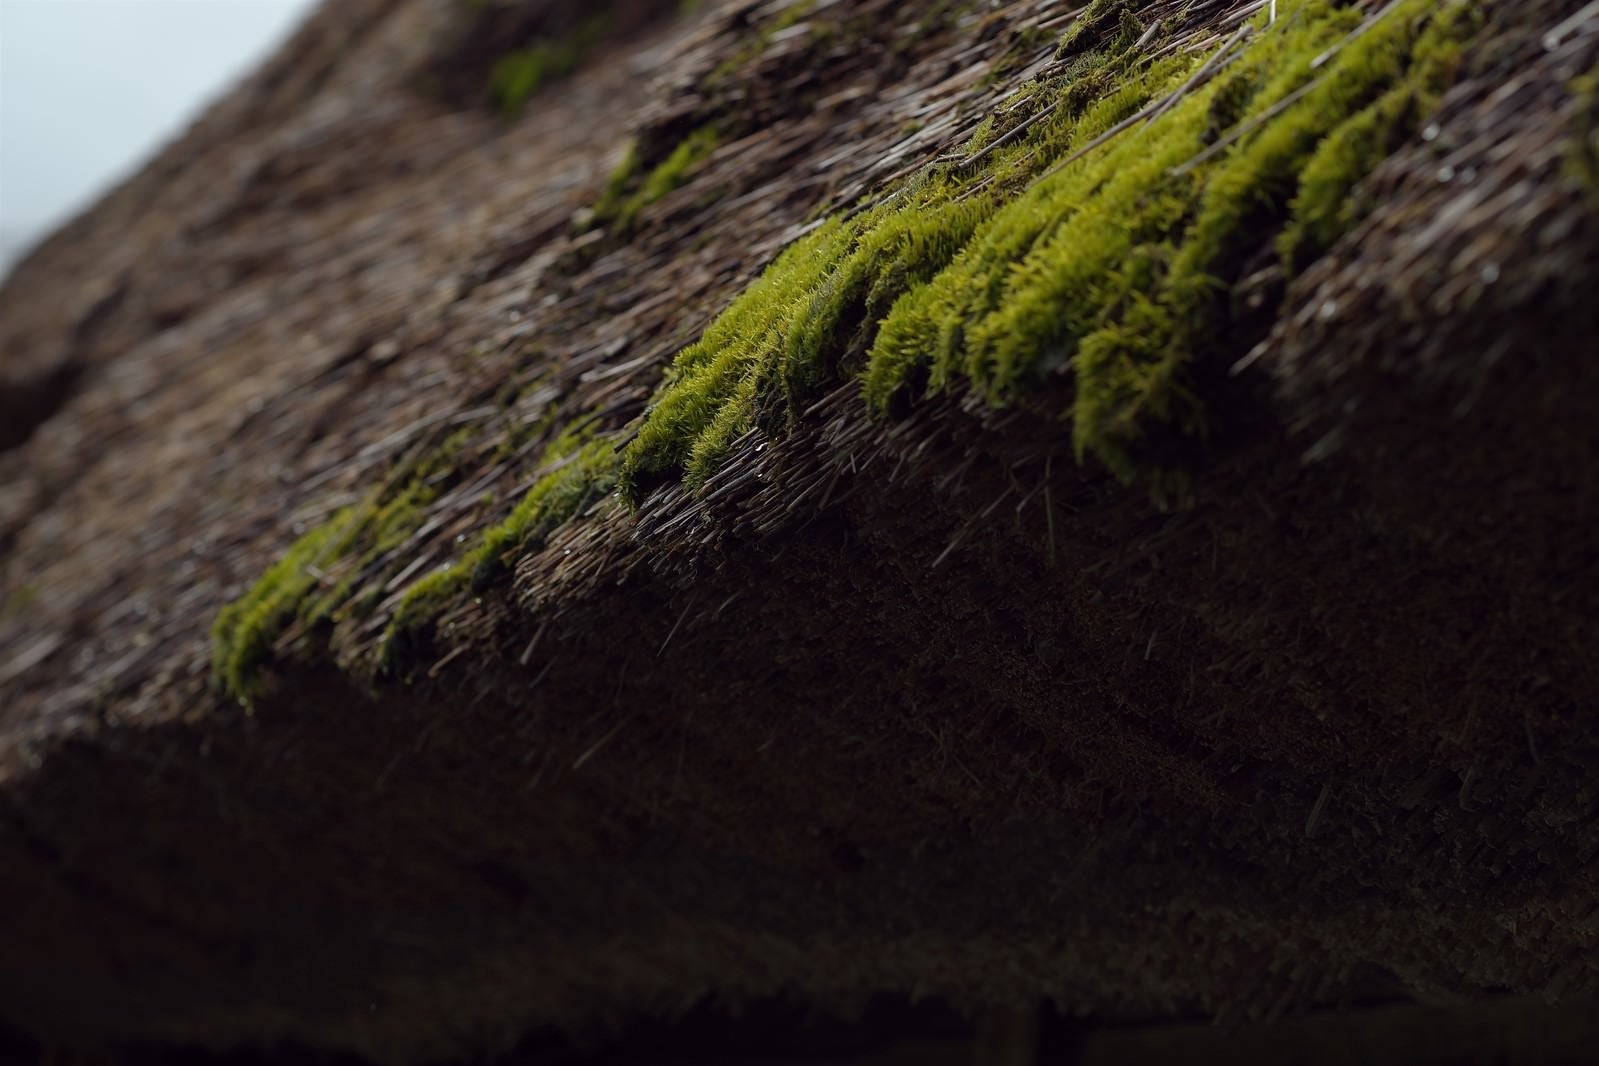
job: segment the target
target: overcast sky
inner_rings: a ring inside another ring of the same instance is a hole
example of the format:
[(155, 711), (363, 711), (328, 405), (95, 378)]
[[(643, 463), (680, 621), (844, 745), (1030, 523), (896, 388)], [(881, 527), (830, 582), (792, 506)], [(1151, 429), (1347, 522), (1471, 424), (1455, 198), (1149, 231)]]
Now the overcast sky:
[(202, 107), (278, 45), (317, 0), (0, 0), (0, 271), (25, 246), (93, 201), (99, 192), (133, 170), (188, 123)]

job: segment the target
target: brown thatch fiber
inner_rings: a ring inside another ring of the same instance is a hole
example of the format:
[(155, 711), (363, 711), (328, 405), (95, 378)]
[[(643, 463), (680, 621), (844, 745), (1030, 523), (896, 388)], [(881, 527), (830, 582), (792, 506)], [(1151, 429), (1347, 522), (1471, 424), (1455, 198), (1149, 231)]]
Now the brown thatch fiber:
[[(751, 430), (704, 485), (653, 487), (636, 509), (599, 500), (515, 562), (513, 581), (447, 605), (402, 678), (364, 672), (398, 595), (510, 509), (537, 475), (541, 447), (582, 416), (623, 440), (675, 354), (821, 212), (859, 210), (932, 161), (955, 161), (984, 117), (1014, 115), (1016, 86), (1061, 68), (1056, 38), (1089, 14), (1136, 47), (1218, 47), (1265, 5), (1240, 2), (929, 4), (614, 5), (620, 29), (510, 119), (470, 94), (482, 15), (455, 0), (333, 0), (273, 60), (137, 176), (41, 247), (0, 290), (0, 412), (37, 412), (0, 441), (0, 1019), (51, 1044), (293, 1042), (402, 1062), (502, 1047), (537, 1025), (589, 1032), (631, 1018), (782, 995), (847, 1013), (883, 993), (974, 1008), (1048, 1000), (1088, 1018), (1264, 1018), (1362, 995), (1599, 994), (1599, 638), (1598, 197), (1591, 182), (1599, 8), (1567, 0), (1493, 3), (1437, 110), (1365, 180), (1366, 218), (1292, 279), (1268, 255), (1229, 293), (1238, 344), (1196, 354), (1196, 374), (1225, 417), (1186, 499), (1169, 509), (1075, 457), (1048, 386), (1005, 409), (956, 388), (885, 420), (844, 375), (790, 425)], [(314, 633), (297, 623), (278, 636), (261, 701), (247, 709), (211, 687), (210, 625), (297, 537), (450, 441), (453, 467), (397, 548), (336, 575), (379, 606)], [(720, 143), (626, 229), (584, 226), (629, 138), (652, 165), (714, 119)], [(578, 5), (531, 4), (533, 25)]]

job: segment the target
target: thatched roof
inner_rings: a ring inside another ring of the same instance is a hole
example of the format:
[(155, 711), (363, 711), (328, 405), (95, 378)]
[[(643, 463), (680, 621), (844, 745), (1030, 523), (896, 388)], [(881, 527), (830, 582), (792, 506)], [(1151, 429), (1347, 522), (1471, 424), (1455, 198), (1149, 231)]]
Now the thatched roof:
[[(1599, 8), (1566, 0), (1329, 5), (1325, 0), (951, 3), (610, 4), (605, 35), (580, 5), (331, 0), (277, 56), (139, 174), (39, 248), (0, 290), (0, 412), (15, 413), (0, 459), (0, 1018), (49, 1042), (295, 1043), (405, 1061), (499, 1046), (538, 1025), (578, 1029), (779, 995), (845, 1011), (882, 994), (976, 1006), (1048, 1000), (1086, 1017), (1262, 1016), (1363, 994), (1599, 994), (1599, 729), (1596, 393)], [(504, 58), (551, 72), (526, 101), (507, 99)]]

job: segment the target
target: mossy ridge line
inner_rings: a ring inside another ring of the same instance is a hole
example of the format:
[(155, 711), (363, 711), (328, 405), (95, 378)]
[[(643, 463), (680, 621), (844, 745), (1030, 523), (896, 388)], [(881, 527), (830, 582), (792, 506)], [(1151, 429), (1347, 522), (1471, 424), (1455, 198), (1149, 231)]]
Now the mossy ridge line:
[[(1353, 188), (1430, 109), (1482, 13), (1478, 0), (1401, 0), (1358, 37), (1359, 16), (1326, 0), (1283, 0), (1277, 25), (1257, 16), (1255, 36), (1226, 72), (1057, 172), (1051, 166), (1182, 87), (1205, 57), (1176, 55), (1152, 63), (1122, 43), (1075, 58), (1065, 76), (1049, 83), (1056, 112), (973, 168), (935, 166), (907, 180), (897, 194), (852, 217), (835, 216), (789, 247), (676, 360), (623, 452), (582, 420), (552, 443), (541, 464), (546, 470), (506, 521), (485, 530), (474, 549), (412, 584), (397, 601), (371, 669), (403, 674), (415, 647), (448, 607), (491, 583), (513, 555), (540, 547), (556, 527), (614, 490), (634, 500), (649, 483), (677, 478), (696, 487), (714, 472), (734, 442), (758, 424), (778, 431), (808, 399), (843, 376), (860, 375), (873, 409), (967, 386), (1000, 406), (1054, 374), (1075, 386), (1068, 416), (1079, 455), (1162, 494), (1179, 490), (1187, 471), (1142, 444), (1163, 426), (1197, 447), (1208, 432), (1202, 399), (1185, 378), (1191, 355), (1225, 327), (1224, 293), (1255, 246), (1274, 246), (1290, 268), (1301, 267), (1351, 225), (1361, 209)], [(301, 617), (320, 564), (370, 534), (372, 515), (342, 517), (306, 535), (256, 587), (218, 619), (216, 673), (220, 686), (246, 702), (260, 693), (255, 673), (276, 638)], [(1216, 136), (1264, 117), (1257, 128), (1201, 166), (1189, 165)], [(1320, 73), (1309, 61), (1342, 44)]]
[[(263, 670), (284, 641), (297, 638), (298, 655), (334, 651), (334, 632), (382, 615), (375, 657), (365, 654), (365, 638), (343, 653), (338, 665), (360, 681), (379, 674), (404, 672), (412, 649), (448, 606), (488, 587), (503, 573), (509, 555), (536, 548), (561, 523), (609, 493), (619, 464), (615, 447), (590, 417), (579, 417), (545, 446), (534, 481), (504, 520), (486, 528), (462, 556), (431, 569), (396, 596), (388, 595), (383, 565), (427, 523), (426, 508), (439, 497), (440, 464), (449, 468), (455, 448), (435, 445), (429, 470), (419, 473), (409, 460), (390, 473), (381, 487), (300, 535), (281, 559), (239, 599), (221, 611), (212, 629), (213, 686), (249, 707), (263, 692)], [(683, 184), (723, 140), (717, 122), (711, 121), (689, 133), (654, 166), (645, 167), (634, 144), (613, 174), (592, 219), (627, 236), (643, 210)], [(541, 37), (499, 59), (491, 72), (490, 94), (508, 118), (549, 81), (572, 73), (610, 32), (609, 5), (562, 37)], [(756, 30), (754, 47), (739, 54), (745, 62), (759, 54), (775, 32), (801, 22), (814, 5), (811, 0), (795, 0)], [(507, 460), (529, 436), (550, 430), (547, 420), (538, 427), (508, 427), (495, 457)]]

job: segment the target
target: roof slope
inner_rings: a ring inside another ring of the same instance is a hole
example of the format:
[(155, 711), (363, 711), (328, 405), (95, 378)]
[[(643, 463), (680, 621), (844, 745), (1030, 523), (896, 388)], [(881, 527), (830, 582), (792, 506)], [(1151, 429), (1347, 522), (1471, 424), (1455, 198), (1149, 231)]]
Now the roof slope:
[(1594, 618), (1599, 617), (1593, 284), (1599, 261), (1599, 10), (1560, 0), (1005, 3), (783, 2), (702, 7), (337, 0), (152, 165), (38, 250), (0, 291), (0, 409), (38, 412), (1, 453), (0, 1013), (50, 1041), (299, 1042), (398, 1062), (498, 1047), (538, 1024), (573, 1028), (779, 994), (846, 1009), (883, 992), (975, 1005), (1040, 999), (1095, 1016), (1273, 1015), (1360, 991), (1599, 993)]

